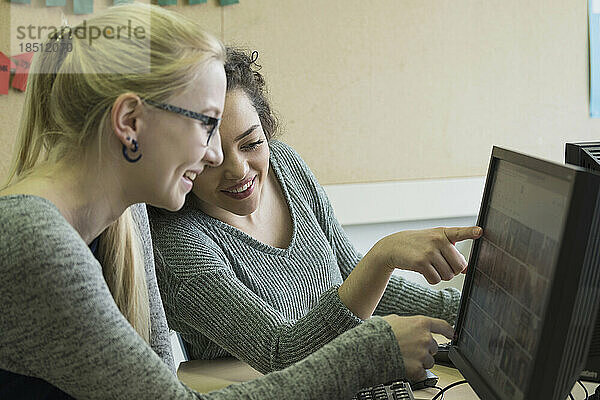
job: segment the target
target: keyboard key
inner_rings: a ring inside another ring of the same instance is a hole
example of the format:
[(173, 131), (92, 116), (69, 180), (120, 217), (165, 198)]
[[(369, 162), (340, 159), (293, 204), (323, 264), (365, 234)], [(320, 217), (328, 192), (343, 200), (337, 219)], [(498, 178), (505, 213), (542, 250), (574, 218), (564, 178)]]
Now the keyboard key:
[(397, 381), (386, 385), (379, 385), (374, 387), (363, 389), (356, 394), (351, 400), (415, 400), (409, 384), (402, 381)]

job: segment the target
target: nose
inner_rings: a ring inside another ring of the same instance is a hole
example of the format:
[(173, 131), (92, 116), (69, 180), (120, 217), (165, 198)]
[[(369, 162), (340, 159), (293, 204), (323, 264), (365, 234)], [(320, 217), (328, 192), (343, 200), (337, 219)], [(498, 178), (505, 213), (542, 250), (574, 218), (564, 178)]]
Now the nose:
[(224, 175), (225, 178), (231, 180), (238, 180), (242, 179), (247, 176), (249, 170), (249, 166), (246, 159), (238, 154), (236, 151), (228, 151), (227, 158), (223, 161)]
[(208, 148), (206, 152), (203, 160), (209, 165), (214, 168), (222, 164), (223, 160), (223, 153), (221, 143), (220, 133), (218, 129), (213, 135), (208, 144)]

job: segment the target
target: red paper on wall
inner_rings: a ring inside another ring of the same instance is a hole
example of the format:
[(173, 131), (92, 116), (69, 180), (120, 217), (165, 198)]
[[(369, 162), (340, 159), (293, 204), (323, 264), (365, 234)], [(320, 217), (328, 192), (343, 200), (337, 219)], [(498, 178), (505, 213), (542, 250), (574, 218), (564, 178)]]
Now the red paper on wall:
[(4, 95), (8, 94), (10, 75), (11, 61), (9, 57), (0, 52), (0, 95)]
[(16, 89), (21, 91), (25, 91), (26, 87), (29, 70), (30, 66), (34, 53), (30, 52), (31, 53), (25, 53), (12, 57), (16, 64), (16, 69), (15, 74), (12, 81), (12, 87)]

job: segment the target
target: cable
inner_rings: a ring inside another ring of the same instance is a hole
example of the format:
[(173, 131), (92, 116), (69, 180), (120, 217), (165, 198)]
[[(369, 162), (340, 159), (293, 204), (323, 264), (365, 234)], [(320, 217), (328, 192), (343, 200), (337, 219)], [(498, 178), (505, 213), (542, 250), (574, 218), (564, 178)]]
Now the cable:
[(588, 390), (587, 389), (583, 383), (582, 384), (581, 380), (579, 380), (576, 382), (580, 384), (583, 389), (585, 393), (586, 397), (585, 396), (585, 400), (588, 400), (589, 396)]
[(466, 379), (461, 381), (459, 381), (446, 386), (440, 392), (434, 396), (431, 400), (437, 400), (443, 398), (443, 396), (444, 392), (445, 392), (451, 388), (459, 385), (467, 383)]
[(443, 389), (444, 391), (444, 389), (438, 386), (433, 386), (432, 388), (436, 389), (440, 391), (440, 393), (442, 393), (440, 400), (443, 400), (444, 398)]
[[(447, 387), (442, 388), (438, 386), (433, 386), (432, 388), (437, 389), (440, 391), (430, 400), (443, 400), (444, 398), (444, 392), (445, 392), (454, 387), (463, 384), (467, 383), (467, 381), (466, 380), (462, 380), (451, 384), (446, 386)], [(577, 382), (583, 389), (586, 395), (585, 400), (591, 399), (588, 392), (586, 387), (584, 385), (579, 379)], [(569, 394), (569, 399), (574, 400), (575, 400), (574, 396), (570, 393)], [(598, 388), (600, 389), (600, 385)]]

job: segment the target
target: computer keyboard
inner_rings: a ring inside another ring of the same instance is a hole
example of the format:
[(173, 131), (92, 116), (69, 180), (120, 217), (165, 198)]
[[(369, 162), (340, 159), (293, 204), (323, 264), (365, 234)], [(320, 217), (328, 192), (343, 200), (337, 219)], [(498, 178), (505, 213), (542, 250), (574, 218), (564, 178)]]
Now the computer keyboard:
[(360, 390), (351, 400), (415, 400), (414, 395), (408, 382), (398, 381), (388, 384), (375, 386)]

